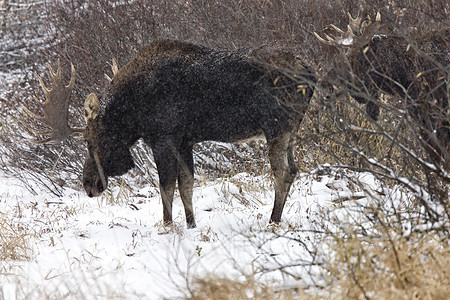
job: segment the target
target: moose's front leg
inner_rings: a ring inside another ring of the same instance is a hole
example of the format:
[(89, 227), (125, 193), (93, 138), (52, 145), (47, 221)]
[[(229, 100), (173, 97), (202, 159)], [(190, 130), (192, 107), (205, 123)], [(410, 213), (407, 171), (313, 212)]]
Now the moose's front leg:
[(159, 178), (160, 191), (163, 205), (163, 218), (165, 226), (172, 224), (172, 206), (176, 181), (178, 174), (178, 162), (176, 153), (172, 144), (164, 141), (156, 143), (152, 146), (153, 152), (154, 157), (158, 172)]

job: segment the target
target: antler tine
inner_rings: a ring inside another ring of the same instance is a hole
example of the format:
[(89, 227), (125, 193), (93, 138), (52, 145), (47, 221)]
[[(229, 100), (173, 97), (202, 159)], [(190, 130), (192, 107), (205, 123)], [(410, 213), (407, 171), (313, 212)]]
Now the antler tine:
[(320, 35), (315, 32), (314, 33), (314, 34), (318, 40), (322, 43), (332, 46), (336, 46), (337, 44), (338, 43), (334, 42), (332, 38), (325, 34), (323, 35), (327, 38), (325, 39), (320, 36)]
[(381, 21), (381, 16), (380, 12), (377, 12), (376, 18), (375, 22), (380, 23)]
[(349, 20), (349, 25), (352, 29), (352, 30), (357, 32), (359, 31), (362, 19), (362, 11), (363, 11), (362, 7), (360, 7), (357, 14), (355, 18), (353, 18), (349, 11), (347, 13)]
[[(34, 113), (28, 109), (25, 105), (21, 104), (23, 105), (21, 105), (24, 110), (30, 117), (35, 119), (41, 122), (47, 124), (45, 125), (50, 125), (46, 123), (46, 121), (45, 117), (39, 116)], [(34, 96), (33, 97), (38, 104), (41, 105), (43, 104)]]
[[(113, 73), (113, 77), (117, 74), (119, 70), (116, 59), (114, 58), (113, 57), (111, 68)], [(110, 83), (112, 80), (112, 78), (110, 77), (106, 74), (105, 73), (105, 77)]]
[(76, 73), (75, 70), (74, 66), (71, 62), (71, 76), (69, 84), (67, 87), (70, 91), (72, 91), (74, 87), (76, 78), (75, 73)]
[(60, 61), (58, 58), (57, 65), (57, 70), (56, 75), (54, 72), (50, 64), (48, 63), (47, 62), (47, 67), (52, 78), (52, 81), (54, 84), (58, 77), (61, 77), (61, 72)]
[(47, 138), (40, 140), (36, 140), (36, 141), (34, 140), (30, 141), (34, 144), (45, 144), (52, 143), (54, 142), (52, 138), (50, 137), (48, 138)]
[(333, 24), (330, 24), (331, 27), (336, 31), (341, 34), (345, 34), (345, 32), (338, 27)]
[[(37, 78), (44, 93), (46, 96), (50, 91), (51, 90), (47, 88), (44, 82), (40, 76), (36, 73), (34, 73), (35, 77)], [(40, 103), (39, 100), (38, 102)]]
[[(50, 126), (44, 117), (39, 116), (30, 111), (26, 106), (22, 104), (21, 106), (22, 108), (30, 117), (35, 119), (47, 125), (48, 126)], [(26, 128), (35, 135), (38, 136), (52, 135), (52, 130), (42, 131), (37, 131), (30, 126), (29, 124), (25, 123)], [(51, 138), (45, 138), (47, 139), (39, 140), (31, 140), (32, 143), (37, 144), (42, 144), (50, 142)], [(42, 103), (34, 96), (33, 96), (36, 101), (40, 104)]]
[(68, 112), (70, 96), (74, 86), (76, 78), (74, 65), (71, 63), (71, 76), (69, 84), (66, 86), (63, 80), (62, 75), (60, 62), (58, 59), (58, 65), (55, 73), (50, 64), (47, 65), (52, 81), (51, 88), (47, 88), (42, 78), (36, 74), (35, 75), (39, 81), (44, 93), (46, 99), (43, 103), (34, 97), (35, 100), (43, 110), (43, 116), (36, 115), (26, 107), (22, 105), (25, 112), (31, 117), (51, 128), (49, 130), (38, 132), (28, 126), (31, 131), (37, 136), (42, 137), (50, 135), (51, 136), (33, 142), (38, 144), (49, 143), (57, 143), (63, 141), (70, 135), (77, 133), (83, 133), (86, 128), (73, 128), (68, 125)]
[(111, 69), (112, 67), (113, 76), (115, 76), (118, 72), (119, 70), (116, 59), (114, 57), (112, 66)]

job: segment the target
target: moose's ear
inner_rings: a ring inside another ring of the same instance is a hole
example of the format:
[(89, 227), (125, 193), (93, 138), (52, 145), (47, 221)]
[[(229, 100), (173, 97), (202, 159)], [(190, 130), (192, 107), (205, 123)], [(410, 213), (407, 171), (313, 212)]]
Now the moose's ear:
[(84, 104), (85, 112), (85, 116), (86, 122), (87, 122), (96, 118), (99, 112), (99, 101), (97, 97), (94, 93), (91, 93), (86, 99)]

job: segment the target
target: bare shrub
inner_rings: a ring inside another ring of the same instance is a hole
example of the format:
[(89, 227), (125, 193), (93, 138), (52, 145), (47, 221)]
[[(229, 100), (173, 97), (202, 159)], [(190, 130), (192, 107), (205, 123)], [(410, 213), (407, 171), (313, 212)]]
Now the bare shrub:
[[(384, 21), (380, 30), (384, 35), (374, 37), (369, 48), (351, 50), (361, 54), (348, 56), (348, 50), (337, 47), (323, 47), (325, 53), (330, 56), (325, 75), (321, 78), (330, 86), (334, 86), (331, 92), (322, 86), (318, 86), (319, 91), (329, 98), (319, 98), (310, 111), (310, 122), (303, 123), (307, 130), (302, 130), (302, 140), (313, 140), (320, 153), (316, 157), (326, 157), (328, 162), (355, 170), (371, 172), (384, 181), (396, 182), (403, 185), (416, 195), (421, 205), (430, 208), (426, 201), (437, 201), (445, 208), (448, 202), (448, 192), (449, 142), (450, 122), (448, 111), (449, 90), (444, 88), (448, 85), (448, 64), (450, 57), (447, 46), (449, 41), (446, 27), (441, 24), (442, 12), (430, 15), (418, 13), (405, 16), (405, 9), (417, 9), (425, 4), (421, 2), (414, 4), (397, 1), (381, 5), (381, 1), (367, 1), (365, 12), (381, 11)], [(382, 109), (379, 121), (375, 121), (376, 115), (368, 117), (363, 109), (353, 98), (371, 105)], [(425, 25), (423, 32), (418, 29), (410, 30), (413, 23)], [(427, 209), (430, 219), (438, 219), (432, 209)], [(444, 6), (448, 10), (448, 4), (439, 2), (438, 7)], [(380, 39), (383, 47), (376, 49)], [(314, 156), (314, 151), (308, 152), (308, 156)], [(347, 20), (346, 16), (341, 15), (341, 20)], [(402, 23), (395, 23), (399, 18)], [(444, 215), (449, 213), (444, 209)]]
[[(326, 246), (333, 250), (325, 260), (324, 273), (329, 275), (322, 291), (328, 291), (327, 297), (340, 299), (355, 298), (444, 299), (448, 293), (448, 261), (449, 207), (449, 175), (448, 136), (450, 120), (448, 114), (449, 84), (448, 19), (449, 4), (439, 0), (434, 7), (422, 1), (411, 3), (407, 1), (366, 1), (366, 11), (374, 13), (380, 10), (384, 22), (380, 33), (395, 36), (404, 49), (396, 54), (399, 63), (410, 62), (420, 62), (405, 69), (400, 65), (393, 64), (377, 74), (402, 88), (400, 93), (382, 86), (374, 91), (371, 80), (363, 73), (359, 73), (354, 69), (364, 65), (364, 61), (353, 61), (341, 53), (325, 51), (329, 57), (328, 68), (334, 68), (337, 59), (344, 71), (334, 78), (332, 92), (322, 86), (317, 88), (329, 98), (319, 98), (312, 103), (308, 118), (303, 124), (301, 140), (313, 141), (300, 149), (300, 156), (307, 169), (313, 168), (318, 161), (330, 163), (330, 169), (321, 167), (319, 171), (333, 170), (337, 172), (343, 169), (370, 173), (378, 179), (382, 188), (375, 191), (351, 176), (345, 178), (356, 187), (363, 188), (369, 201), (343, 203), (348, 220), (331, 217), (322, 232)], [(382, 107), (378, 122), (368, 116), (363, 107), (348, 94), (359, 96)], [(447, 42), (437, 48), (430, 47), (423, 35), (438, 34)], [(402, 86), (395, 76), (399, 69), (410, 77), (416, 90), (413, 94), (411, 86)], [(432, 129), (435, 124), (441, 125), (441, 138), (435, 139), (433, 147), (427, 138), (440, 135)], [(366, 58), (374, 66), (385, 58), (381, 55), (372, 57), (367, 54)], [(432, 76), (425, 83), (421, 82), (422, 72)], [(345, 28), (346, 15), (340, 16), (340, 27)], [(436, 102), (433, 95), (436, 89), (443, 90)], [(361, 84), (355, 95), (349, 87), (355, 87), (354, 82)], [(370, 68), (358, 70), (367, 73), (374, 70)], [(355, 211), (363, 214), (355, 217)], [(410, 55), (418, 60), (409, 59)]]

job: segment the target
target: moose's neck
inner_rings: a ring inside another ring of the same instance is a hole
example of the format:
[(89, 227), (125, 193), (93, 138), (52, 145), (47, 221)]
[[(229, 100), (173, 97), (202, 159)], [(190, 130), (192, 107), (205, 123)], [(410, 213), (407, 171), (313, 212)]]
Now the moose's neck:
[(115, 143), (119, 143), (121, 147), (131, 147), (140, 137), (139, 123), (140, 117), (139, 107), (136, 107), (135, 101), (131, 101), (132, 99), (124, 97), (119, 97), (115, 96), (110, 98), (101, 112), (100, 116), (102, 119), (102, 125), (105, 138)]

